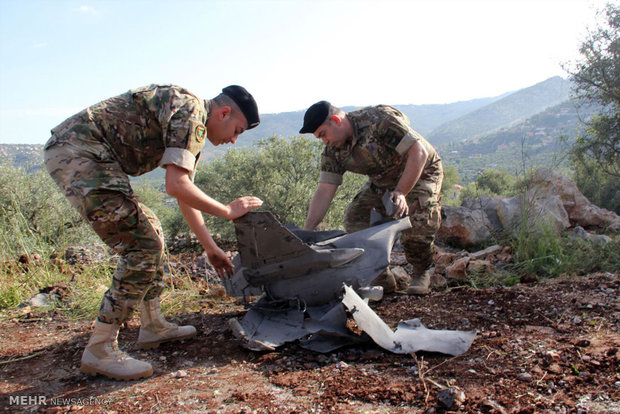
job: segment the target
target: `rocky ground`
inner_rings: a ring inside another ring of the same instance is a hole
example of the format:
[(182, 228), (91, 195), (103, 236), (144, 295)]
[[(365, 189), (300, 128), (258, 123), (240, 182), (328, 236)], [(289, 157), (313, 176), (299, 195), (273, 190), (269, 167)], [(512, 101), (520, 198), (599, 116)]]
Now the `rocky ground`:
[(292, 344), (270, 353), (256, 353), (241, 348), (228, 327), (227, 319), (243, 316), (245, 309), (239, 302), (214, 290), (199, 302), (199, 311), (172, 316), (174, 322), (195, 325), (199, 331), (197, 337), (184, 343), (166, 344), (145, 353), (136, 346), (139, 324), (135, 316), (121, 332), (119, 342), (122, 349), (153, 364), (156, 373), (146, 380), (120, 382), (98, 377), (89, 377), (79, 372), (80, 356), (91, 332), (92, 321), (68, 321), (61, 313), (31, 314), (0, 319), (0, 409), (9, 412), (155, 412), (296, 413), (321, 412), (356, 413), (456, 412), (471, 413), (535, 413), (542, 412), (599, 413), (620, 412), (620, 274), (605, 273), (570, 279), (537, 281), (508, 288), (474, 289), (465, 287), (451, 288), (423, 297), (390, 295), (372, 307), (392, 327), (400, 321), (417, 317), (430, 328), (476, 330), (478, 334), (470, 350), (463, 355), (454, 358), (438, 354), (394, 355), (371, 343), (326, 354), (313, 353)]

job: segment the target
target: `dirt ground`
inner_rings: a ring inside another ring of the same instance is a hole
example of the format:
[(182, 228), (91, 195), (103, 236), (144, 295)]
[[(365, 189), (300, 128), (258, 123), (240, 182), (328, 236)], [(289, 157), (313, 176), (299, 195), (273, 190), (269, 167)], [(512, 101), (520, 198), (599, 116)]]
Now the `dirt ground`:
[(146, 380), (120, 382), (82, 374), (79, 370), (81, 354), (92, 329), (92, 321), (69, 321), (60, 314), (28, 315), (0, 320), (0, 412), (98, 412), (119, 413), (142, 412), (303, 413), (407, 413), (412, 412), (515, 413), (564, 412), (575, 413), (620, 413), (620, 274), (591, 274), (570, 280), (551, 280), (494, 289), (453, 288), (421, 297), (392, 295), (371, 306), (393, 328), (399, 321), (417, 317), (430, 328), (476, 330), (478, 334), (470, 350), (461, 356), (451, 357), (439, 354), (396, 355), (383, 350), (375, 344), (346, 348), (328, 354), (312, 353), (293, 343), (268, 354), (244, 350), (232, 335), (227, 323), (229, 318), (243, 316), (245, 309), (235, 298), (205, 296), (197, 312), (170, 317), (178, 323), (195, 325), (198, 330), (198, 337), (183, 343), (168, 343), (146, 353), (136, 346), (139, 321), (135, 316), (120, 333), (119, 342), (122, 349), (153, 364), (155, 374)]

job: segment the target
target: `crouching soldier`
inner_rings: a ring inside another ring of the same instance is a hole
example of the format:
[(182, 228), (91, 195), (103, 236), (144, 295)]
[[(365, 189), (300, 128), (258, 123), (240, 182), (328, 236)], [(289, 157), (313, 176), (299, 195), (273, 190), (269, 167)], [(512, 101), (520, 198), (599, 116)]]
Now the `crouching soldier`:
[[(357, 232), (369, 226), (371, 208), (387, 215), (382, 200), (384, 193), (388, 190), (391, 199), (397, 207), (394, 217), (409, 215), (412, 228), (401, 233), (401, 241), (408, 261), (413, 267), (412, 280), (407, 290), (407, 294), (425, 294), (429, 292), (430, 276), (427, 270), (431, 266), (435, 235), (440, 226), (441, 215), (440, 194), (443, 177), (442, 163), (436, 151), (428, 141), (410, 127), (408, 118), (393, 107), (382, 105), (364, 108), (347, 113), (325, 101), (319, 101), (306, 111), (300, 133), (312, 133), (325, 144), (321, 162), (319, 183), (311, 201), (304, 228), (311, 231), (322, 221), (333, 199), (346, 171), (367, 175), (369, 179), (346, 208), (344, 222), (346, 232)], [(372, 283), (383, 286), (385, 293), (394, 292), (396, 284), (394, 276), (389, 268)]]

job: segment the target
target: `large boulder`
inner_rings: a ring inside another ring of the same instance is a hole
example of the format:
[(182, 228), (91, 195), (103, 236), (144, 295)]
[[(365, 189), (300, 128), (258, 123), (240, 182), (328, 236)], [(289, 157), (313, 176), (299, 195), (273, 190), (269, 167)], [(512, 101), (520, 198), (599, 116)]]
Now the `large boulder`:
[(444, 206), (442, 209), (442, 224), (437, 234), (437, 239), (441, 242), (454, 246), (465, 248), (482, 244), (489, 240), (491, 236), (490, 230), (492, 226), (486, 214), (481, 210), (472, 210), (468, 208), (460, 206)]
[(590, 202), (579, 190), (573, 181), (554, 170), (542, 168), (535, 172), (533, 186), (530, 191), (536, 192), (537, 196), (543, 198), (554, 196), (559, 197), (568, 215), (571, 225), (575, 226), (577, 225), (589, 229), (594, 228), (611, 232), (616, 232), (620, 230), (620, 216), (613, 212), (595, 205)]
[(560, 231), (568, 228), (570, 224), (567, 213), (564, 208), (560, 198), (556, 195), (541, 196), (532, 191), (510, 198), (505, 198), (499, 201), (497, 207), (500, 220), (504, 229), (514, 235), (519, 233), (521, 230), (532, 231), (537, 231), (542, 228), (546, 224), (551, 224), (556, 231)]
[(462, 248), (488, 244), (494, 237), (504, 233), (515, 235), (524, 230), (530, 232), (548, 228), (545, 224), (550, 224), (554, 230), (558, 232), (577, 225), (586, 228), (615, 232), (620, 231), (620, 216), (610, 211), (593, 205), (578, 189), (574, 182), (555, 171), (547, 169), (539, 169), (534, 176), (533, 184), (527, 192), (513, 197), (487, 196), (465, 198), (462, 206), (444, 206), (442, 210), (442, 224), (437, 234), (437, 239), (443, 243)]
[(493, 234), (500, 234), (504, 229), (498, 213), (499, 213), (499, 203), (506, 197), (498, 196), (485, 196), (473, 197), (465, 197), (462, 203), (462, 207), (468, 208), (474, 210), (482, 210), (486, 214), (491, 226), (489, 230)]

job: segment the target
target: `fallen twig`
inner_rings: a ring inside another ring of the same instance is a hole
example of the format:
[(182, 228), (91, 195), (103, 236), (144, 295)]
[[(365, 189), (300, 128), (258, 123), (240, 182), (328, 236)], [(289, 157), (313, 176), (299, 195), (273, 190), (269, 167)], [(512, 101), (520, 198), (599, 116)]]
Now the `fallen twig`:
[(9, 359), (4, 361), (0, 361), (0, 365), (2, 365), (20, 361), (32, 358), (41, 354), (45, 351), (43, 350), (31, 354), (23, 357)]
[(446, 363), (454, 360), (458, 358), (464, 354), (461, 354), (446, 360), (430, 368), (424, 372), (424, 375), (428, 374), (429, 372), (442, 365)]
[(424, 404), (425, 402), (425, 407), (428, 408), (428, 400), (430, 396), (430, 391), (427, 386), (426, 383), (424, 376), (423, 368), (424, 364), (424, 360), (423, 357), (419, 361), (416, 354), (412, 352), (411, 356), (412, 355), (418, 367), (418, 376), (422, 383), (424, 388), (425, 393), (425, 397)]

